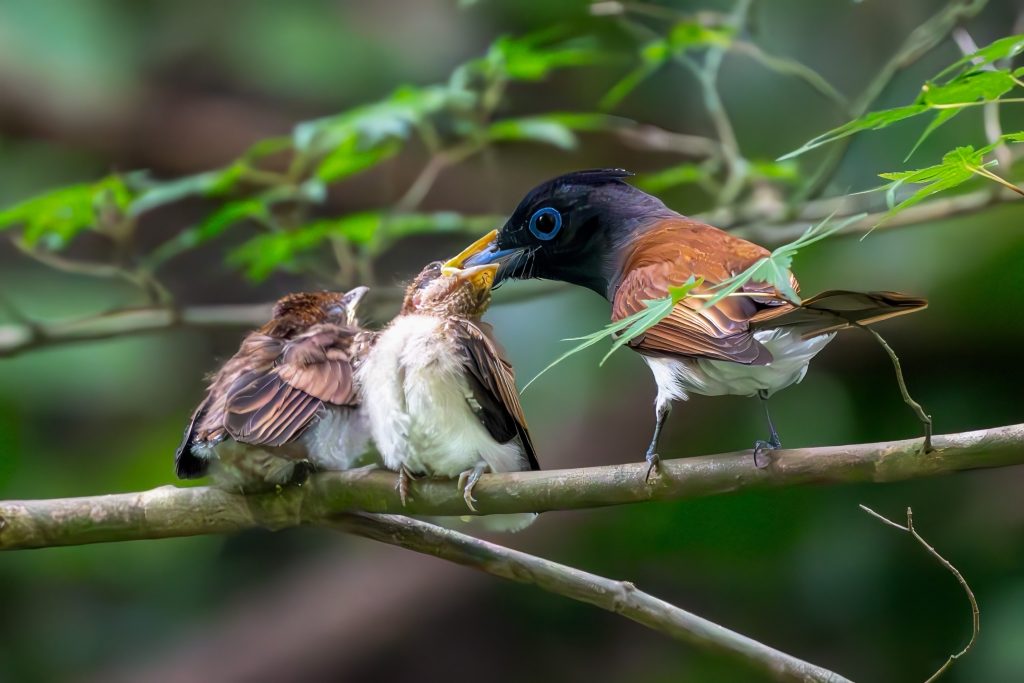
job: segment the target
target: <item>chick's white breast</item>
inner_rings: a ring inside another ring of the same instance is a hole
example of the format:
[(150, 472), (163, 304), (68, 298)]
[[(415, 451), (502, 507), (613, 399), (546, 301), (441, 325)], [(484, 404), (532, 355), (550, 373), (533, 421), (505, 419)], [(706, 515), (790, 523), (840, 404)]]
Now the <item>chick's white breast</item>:
[(458, 339), (446, 333), (444, 320), (432, 316), (406, 315), (398, 318), (383, 332), (359, 369), (358, 376), (362, 389), (363, 405), (370, 422), (371, 431), (386, 467), (397, 470), (402, 464), (415, 473), (454, 477), (484, 461), (494, 471), (521, 470), (522, 450), (516, 441), (501, 445), (493, 439), (470, 408), (471, 393), (465, 376), (466, 370)]

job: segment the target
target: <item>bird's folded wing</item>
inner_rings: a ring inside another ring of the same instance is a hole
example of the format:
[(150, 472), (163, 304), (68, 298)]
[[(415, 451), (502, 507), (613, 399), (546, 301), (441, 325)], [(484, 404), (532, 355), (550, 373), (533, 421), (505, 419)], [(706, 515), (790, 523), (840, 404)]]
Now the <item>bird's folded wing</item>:
[[(670, 287), (683, 285), (690, 277), (703, 278), (703, 284), (694, 289), (694, 293), (710, 293), (711, 287), (745, 270), (768, 254), (767, 250), (708, 225), (682, 217), (663, 219), (637, 236), (625, 257), (622, 268), (623, 275), (613, 296), (613, 320), (618, 320), (645, 309), (645, 301), (667, 298)], [(764, 308), (783, 305), (772, 285), (752, 281), (743, 288), (749, 294), (764, 292), (765, 297), (729, 297), (706, 309), (701, 299), (686, 299), (678, 303), (669, 315), (630, 343), (635, 350), (656, 354), (709, 358), (748, 364), (763, 364), (771, 361), (771, 354), (754, 339), (749, 320)]]
[(500, 346), (489, 333), (489, 326), (484, 323), (477, 324), (460, 321), (456, 331), (466, 352), (469, 384), (475, 403), (470, 405), (492, 437), (500, 443), (506, 443), (518, 435), (532, 470), (540, 469), (519, 398), (513, 369)]
[(355, 406), (358, 398), (353, 378), (351, 355), (356, 330), (332, 325), (321, 325), (292, 340), (281, 342), (279, 354), (272, 365), (251, 369), (242, 374), (227, 388), (223, 419), (224, 428), (235, 440), (246, 443), (271, 446), (281, 446), (295, 439), (311, 422), (325, 403), (342, 406)]

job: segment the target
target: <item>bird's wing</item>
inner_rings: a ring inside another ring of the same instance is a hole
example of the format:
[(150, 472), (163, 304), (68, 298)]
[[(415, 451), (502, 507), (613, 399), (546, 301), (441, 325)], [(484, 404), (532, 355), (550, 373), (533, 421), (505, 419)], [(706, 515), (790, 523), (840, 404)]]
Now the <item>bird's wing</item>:
[[(618, 320), (645, 309), (644, 301), (663, 298), (669, 295), (669, 287), (683, 285), (691, 276), (705, 280), (693, 293), (709, 293), (712, 286), (744, 271), (769, 252), (761, 247), (709, 226), (683, 218), (662, 219), (658, 225), (637, 237), (634, 246), (624, 260), (621, 279), (613, 297), (613, 320)], [(700, 299), (686, 299), (677, 304), (669, 315), (630, 344), (635, 350), (656, 354), (702, 357), (748, 364), (764, 364), (771, 361), (771, 353), (754, 339), (750, 323), (760, 312), (769, 309), (788, 310), (793, 306), (779, 299), (777, 290), (767, 283), (750, 282), (742, 290), (750, 294), (764, 293), (764, 297), (727, 297), (708, 309)]]
[(490, 333), (490, 327), (484, 323), (474, 323), (466, 321), (455, 321), (456, 332), (466, 353), (466, 365), (469, 371), (467, 376), (473, 396), (470, 406), (493, 438), (500, 443), (505, 443), (518, 436), (528, 459), (531, 471), (540, 469), (519, 398), (513, 367), (506, 358), (503, 350)]
[(353, 376), (352, 357), (357, 330), (333, 325), (320, 325), (291, 340), (281, 343), (279, 354), (270, 366), (252, 368), (239, 375), (227, 390), (223, 421), (224, 428), (235, 440), (245, 443), (270, 446), (280, 446), (294, 440), (311, 422), (323, 405), (356, 406), (358, 398)]

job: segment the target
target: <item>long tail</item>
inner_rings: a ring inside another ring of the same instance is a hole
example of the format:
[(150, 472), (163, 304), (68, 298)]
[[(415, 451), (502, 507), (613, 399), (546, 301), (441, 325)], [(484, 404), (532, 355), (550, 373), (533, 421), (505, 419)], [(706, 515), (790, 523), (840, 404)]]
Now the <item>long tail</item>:
[(798, 327), (803, 337), (808, 338), (854, 326), (870, 325), (891, 318), (916, 312), (925, 309), (928, 304), (927, 300), (895, 292), (857, 292), (842, 290), (830, 290), (807, 299), (798, 307), (780, 307), (763, 311), (751, 320), (751, 325), (756, 329), (787, 327)]

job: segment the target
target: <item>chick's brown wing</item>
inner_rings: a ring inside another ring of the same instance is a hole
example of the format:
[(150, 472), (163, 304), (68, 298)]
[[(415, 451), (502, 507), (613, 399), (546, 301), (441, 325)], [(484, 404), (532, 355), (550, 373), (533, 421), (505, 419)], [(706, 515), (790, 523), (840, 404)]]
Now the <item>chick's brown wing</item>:
[(281, 446), (297, 438), (325, 404), (354, 407), (358, 401), (354, 382), (351, 355), (357, 330), (333, 325), (320, 325), (294, 339), (280, 343), (279, 354), (269, 367), (254, 368), (238, 376), (227, 390), (223, 420), (224, 429), (235, 440), (246, 443), (271, 446)]

